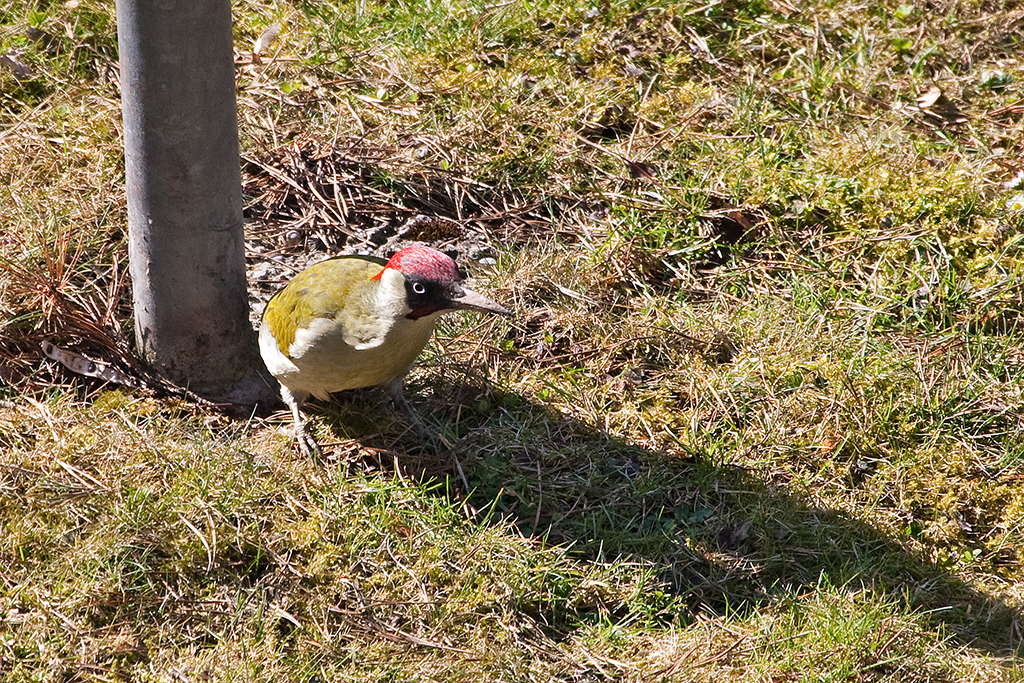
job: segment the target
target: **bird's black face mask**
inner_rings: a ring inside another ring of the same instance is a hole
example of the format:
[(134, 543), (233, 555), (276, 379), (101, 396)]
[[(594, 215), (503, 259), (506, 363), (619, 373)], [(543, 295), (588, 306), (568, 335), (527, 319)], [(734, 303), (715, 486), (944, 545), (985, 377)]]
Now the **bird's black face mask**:
[(411, 320), (415, 320), (433, 313), (456, 308), (453, 301), (463, 295), (463, 289), (457, 285), (447, 286), (438, 283), (415, 277), (407, 277), (405, 283), (407, 304), (412, 311), (405, 317)]

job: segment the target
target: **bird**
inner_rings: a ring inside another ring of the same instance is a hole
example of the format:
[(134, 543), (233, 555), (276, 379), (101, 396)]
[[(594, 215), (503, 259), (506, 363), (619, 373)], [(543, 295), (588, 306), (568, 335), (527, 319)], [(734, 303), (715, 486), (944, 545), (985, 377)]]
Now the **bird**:
[(402, 381), (429, 340), (439, 316), (449, 311), (469, 310), (508, 316), (513, 314), (505, 307), (466, 287), (454, 260), (447, 254), (426, 245), (411, 245), (400, 250), (387, 260), (367, 255), (342, 255), (326, 259), (303, 270), (270, 298), (262, 315), (259, 333), (259, 348), (266, 367), (279, 382), (282, 397), (291, 411), (300, 451), (317, 459), (322, 451), (303, 420), (300, 409), (310, 395), (326, 401), (333, 392), (388, 384), (397, 402), (409, 407), (401, 393)]

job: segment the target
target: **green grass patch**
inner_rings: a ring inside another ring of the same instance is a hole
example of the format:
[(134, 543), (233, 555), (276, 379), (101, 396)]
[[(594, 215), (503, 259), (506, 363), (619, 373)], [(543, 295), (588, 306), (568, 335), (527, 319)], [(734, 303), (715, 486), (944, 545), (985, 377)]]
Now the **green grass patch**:
[[(874, 7), (839, 1), (798, 7), (778, 2), (246, 2), (233, 7), (251, 262), (345, 240), (339, 225), (396, 229), (419, 212), (444, 219), (421, 234), (438, 242), (476, 233), (494, 262), (470, 261), (478, 286), (517, 313), (511, 319), (447, 318), (406, 384), (432, 439), (424, 443), (378, 391), (361, 392), (309, 410), (328, 459), (321, 468), (295, 453), (281, 416), (244, 420), (70, 375), (40, 355), (44, 338), (115, 363), (128, 359), (131, 324), (113, 4), (85, 1), (0, 9), (0, 296), (0, 676), (3, 680), (420, 681), (1019, 681), (1024, 590), (1024, 442), (1020, 436), (1022, 264), (1022, 54), (1019, 10), (976, 3)], [(252, 43), (274, 22), (281, 33), (253, 64)], [(277, 196), (268, 168), (296, 182)]]

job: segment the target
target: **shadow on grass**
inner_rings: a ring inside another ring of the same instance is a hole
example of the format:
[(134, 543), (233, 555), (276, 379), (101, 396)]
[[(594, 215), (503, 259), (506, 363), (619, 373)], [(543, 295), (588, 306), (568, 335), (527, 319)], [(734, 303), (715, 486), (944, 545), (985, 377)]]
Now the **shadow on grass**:
[[(424, 447), (409, 431), (391, 443), (379, 443), (384, 437), (369, 437), (363, 442), (394, 455), (407, 475), (446, 483), (439, 490), (455, 499), (467, 499), (476, 510), (490, 510), (528, 535), (567, 547), (579, 559), (609, 562), (621, 558), (649, 563), (690, 612), (665, 616), (685, 622), (698, 612), (743, 613), (767, 604), (775, 597), (813, 591), (824, 577), (832, 586), (849, 586), (898, 597), (917, 613), (923, 626), (940, 629), (959, 642), (1001, 657), (1021, 652), (1021, 610), (978, 590), (895, 539), (839, 510), (818, 507), (807, 502), (783, 481), (770, 481), (755, 472), (713, 461), (705, 452), (657, 452), (610, 436), (601, 430), (514, 394), (501, 395), (478, 386), (449, 383), (411, 391), (429, 429), (444, 434), (451, 449)], [(341, 411), (325, 414), (336, 434), (374, 424), (363, 414), (363, 424), (353, 424), (359, 404), (342, 404)], [(869, 478), (849, 486), (872, 486)], [(388, 469), (394, 462), (381, 458), (380, 465)]]

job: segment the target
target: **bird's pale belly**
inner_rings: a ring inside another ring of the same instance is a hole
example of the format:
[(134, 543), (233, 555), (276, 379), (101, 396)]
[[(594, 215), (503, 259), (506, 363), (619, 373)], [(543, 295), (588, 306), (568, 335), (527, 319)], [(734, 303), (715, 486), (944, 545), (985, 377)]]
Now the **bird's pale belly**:
[(429, 340), (434, 326), (434, 320), (409, 321), (403, 318), (389, 330), (382, 340), (368, 340), (363, 343), (356, 343), (341, 330), (318, 335), (315, 339), (304, 344), (297, 333), (294, 355), (290, 360), (296, 369), (278, 377), (282, 383), (296, 389), (304, 390), (322, 399), (333, 392), (384, 384), (406, 373)]

